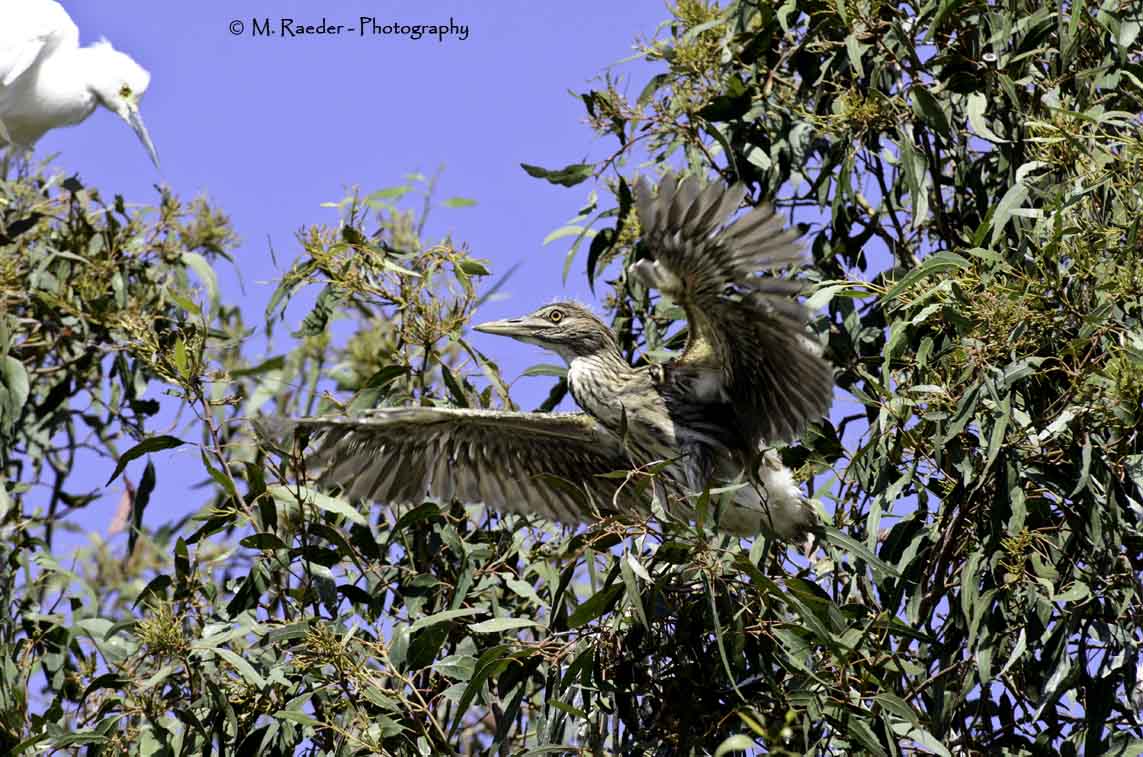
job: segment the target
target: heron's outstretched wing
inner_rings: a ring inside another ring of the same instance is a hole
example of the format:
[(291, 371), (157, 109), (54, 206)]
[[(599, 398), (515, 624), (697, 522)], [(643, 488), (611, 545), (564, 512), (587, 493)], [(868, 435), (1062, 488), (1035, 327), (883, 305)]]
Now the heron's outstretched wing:
[(758, 207), (727, 224), (746, 192), (740, 184), (732, 188), (712, 183), (702, 189), (694, 176), (679, 181), (668, 173), (655, 194), (644, 178), (635, 191), (638, 215), (651, 260), (636, 261), (631, 270), (647, 284), (658, 288), (685, 308), (689, 331), (687, 345), (675, 368), (691, 376), (695, 401), (731, 403), (753, 442), (780, 442), (795, 438), (809, 422), (827, 413), (833, 395), (832, 371), (805, 336), (806, 308), (793, 297), (802, 288), (797, 282), (763, 273), (803, 263), (795, 231), (788, 229), (770, 207)]
[(78, 47), (79, 35), (78, 28), (61, 5), (53, 0), (0, 0), (0, 91), (9, 86), (32, 66), (40, 56), (49, 52), (61, 43)]
[(631, 468), (619, 439), (587, 415), (507, 412), (440, 408), (396, 408), (376, 410), (358, 417), (320, 417), (287, 421), (296, 435), (304, 432), (319, 442), (318, 450), (308, 461), (322, 470), (321, 481), (340, 485), (349, 495), (393, 504), (418, 503), (428, 498), (483, 504), (496, 510), (531, 513), (566, 523), (589, 521), (594, 511), (639, 513), (642, 507), (631, 486), (621, 487), (622, 479), (600, 477), (596, 475)]

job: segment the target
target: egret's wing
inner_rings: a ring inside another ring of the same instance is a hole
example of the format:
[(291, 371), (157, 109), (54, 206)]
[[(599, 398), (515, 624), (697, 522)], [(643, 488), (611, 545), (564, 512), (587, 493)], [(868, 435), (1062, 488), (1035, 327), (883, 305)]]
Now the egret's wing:
[(349, 495), (393, 504), (422, 502), (425, 498), (480, 503), (498, 510), (531, 513), (570, 524), (590, 519), (593, 510), (639, 512), (640, 507), (631, 486), (621, 487), (622, 479), (601, 478), (596, 475), (631, 468), (618, 439), (594, 420), (584, 414), (547, 414), (437, 408), (395, 408), (378, 410), (354, 418), (320, 417), (289, 421), (296, 435), (305, 432), (320, 445), (308, 461), (321, 470), (321, 481), (340, 485)]
[(701, 402), (730, 402), (753, 441), (784, 442), (797, 436), (807, 423), (827, 413), (833, 395), (832, 371), (805, 336), (806, 308), (793, 297), (802, 288), (797, 282), (764, 273), (803, 262), (795, 231), (787, 229), (770, 207), (758, 207), (727, 224), (746, 192), (741, 185), (730, 188), (714, 183), (702, 188), (693, 176), (680, 181), (668, 174), (661, 182), (656, 196), (644, 178), (637, 186), (636, 200), (639, 219), (651, 260), (638, 261), (632, 271), (685, 307), (688, 321), (688, 343), (676, 369), (693, 376), (695, 399)]
[(61, 5), (53, 0), (0, 0), (0, 89), (10, 86), (42, 56), (47, 54), (60, 45), (78, 46), (79, 38), (78, 28)]

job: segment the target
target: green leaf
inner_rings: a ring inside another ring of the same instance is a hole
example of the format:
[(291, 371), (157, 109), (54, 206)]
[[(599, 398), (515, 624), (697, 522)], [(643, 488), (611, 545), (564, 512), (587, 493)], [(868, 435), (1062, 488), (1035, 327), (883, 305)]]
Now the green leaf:
[(586, 266), (589, 287), (594, 294), (594, 284), (596, 272), (596, 268), (601, 257), (611, 249), (617, 236), (614, 228), (605, 228), (595, 235), (590, 244)]
[(561, 169), (551, 170), (521, 162), (521, 167), (532, 177), (544, 179), (551, 183), (569, 187), (579, 184), (591, 177), (594, 165), (585, 163), (571, 164)]
[(536, 364), (524, 370), (521, 375), (524, 376), (549, 376), (563, 378), (567, 375), (567, 366), (552, 364)]
[(445, 384), (452, 402), (459, 407), (465, 408), (470, 406), (466, 393), (449, 368), (441, 362), (440, 367), (442, 378)]
[(731, 683), (732, 688), (741, 700), (746, 701), (745, 697), (735, 681), (735, 672), (732, 668), (727, 654), (724, 639), (724, 635), (719, 618), (714, 588), (708, 577), (704, 576), (703, 581), (704, 587), (708, 596), (714, 635), (719, 652), (724, 674)]
[(929, 731), (918, 725), (906, 722), (894, 724), (892, 728), (893, 732), (923, 747), (929, 753), (942, 757), (953, 757), (947, 747)]
[(918, 724), (918, 715), (908, 703), (896, 695), (888, 692), (883, 692), (874, 696), (874, 701), (881, 705), (885, 710), (900, 719), (914, 724)]
[(193, 252), (185, 251), (180, 254), (181, 263), (194, 271), (206, 287), (208, 300), (211, 311), (217, 310), (220, 300), (217, 276), (214, 270), (203, 256)]
[(172, 585), (172, 580), (170, 576), (163, 574), (159, 574), (148, 583), (139, 593), (132, 605), (133, 608), (152, 597), (156, 597), (160, 599), (165, 599), (166, 595), (166, 590)]
[(408, 375), (410, 367), (401, 365), (389, 365), (381, 368), (364, 382), (349, 405), (349, 410), (354, 411), (366, 410), (377, 406), (380, 400), (390, 393), (389, 387), (400, 377)]
[(995, 247), (1008, 222), (1028, 197), (1028, 187), (1022, 183), (1016, 183), (1009, 188), (997, 205), (991, 217), (991, 224), (992, 232), (990, 242), (991, 246)]
[(471, 624), (468, 626), (471, 631), (478, 633), (493, 633), (529, 627), (542, 627), (542, 625), (535, 620), (523, 618), (503, 617)]
[(142, 529), (142, 518), (156, 484), (156, 472), (152, 462), (149, 460), (132, 499), (128, 548), (128, 555), (132, 555)]
[(736, 752), (740, 751), (745, 752), (752, 750), (755, 746), (755, 740), (751, 737), (744, 734), (735, 734), (724, 739), (715, 750), (714, 757), (721, 757), (732, 752)]
[(970, 267), (970, 262), (960, 255), (950, 252), (940, 252), (926, 257), (919, 266), (911, 270), (898, 280), (882, 298), (885, 301), (892, 300), (921, 280), (929, 276), (944, 273), (951, 270), (960, 270)]
[(300, 501), (305, 504), (311, 504), (329, 513), (345, 518), (353, 523), (363, 526), (368, 526), (368, 519), (343, 499), (330, 496), (306, 487), (292, 487), (281, 485), (267, 486), (267, 492), (276, 500), (290, 506)]
[(129, 450), (120, 457), (113, 472), (104, 486), (110, 485), (125, 468), (128, 463), (148, 453), (175, 448), (185, 444), (185, 442), (173, 436), (161, 435), (146, 439)]
[(421, 274), (411, 269), (399, 265), (389, 258), (385, 258), (381, 260), (382, 267), (390, 271), (412, 278), (421, 278)]
[(915, 84), (909, 90), (912, 100), (912, 106), (915, 114), (946, 139), (950, 138), (952, 134), (951, 126), (945, 113), (937, 100), (927, 88), (920, 84)]
[(237, 491), (232, 481), (224, 472), (219, 470), (212, 465), (204, 450), (200, 449), (200, 457), (204, 468), (210, 476), (225, 494), (234, 499), (237, 499), (238, 495)]
[(263, 532), (248, 536), (240, 540), (240, 544), (245, 547), (252, 549), (263, 550), (269, 550), (288, 549), (288, 545), (283, 542), (277, 535), (267, 532)]
[(670, 80), (670, 75), (666, 73), (658, 73), (650, 79), (641, 91), (637, 99), (637, 106), (642, 107), (649, 103), (657, 91), (666, 85)]
[(845, 40), (845, 44), (849, 61), (852, 69), (857, 78), (864, 78), (865, 74), (862, 60), (864, 54), (870, 47), (870, 45), (859, 42), (854, 34), (849, 34)]
[(987, 471), (991, 466), (999, 453), (1002, 444), (1004, 440), (1009, 421), (1010, 401), (1009, 397), (1005, 395), (1005, 400), (1001, 408), (1003, 412), (997, 418), (993, 425), (983, 471)]
[(257, 365), (249, 368), (235, 369), (230, 371), (230, 376), (234, 378), (248, 377), (282, 369), (285, 365), (285, 355), (279, 355), (268, 359)]
[(477, 201), (473, 199), (458, 197), (454, 197), (443, 200), (440, 206), (447, 208), (452, 208), (471, 207), (477, 205)]
[(544, 237), (541, 243), (544, 246), (559, 239), (571, 236), (577, 236), (581, 238), (586, 235), (593, 236), (595, 232), (587, 227), (579, 225), (565, 225), (554, 230)]
[(1042, 699), (1035, 713), (1035, 718), (1040, 718), (1046, 709), (1055, 704), (1066, 689), (1065, 685), (1069, 680), (1072, 670), (1072, 664), (1069, 649), (1058, 649), (1055, 669), (1045, 685)]
[(899, 149), (898, 159), (913, 206), (910, 226), (915, 229), (920, 227), (927, 221), (929, 214), (929, 178), (927, 157), (914, 145), (912, 128), (906, 128), (903, 123), (897, 130), (897, 145)]
[(966, 95), (965, 110), (969, 123), (976, 135), (990, 142), (1001, 144), (1009, 141), (996, 135), (988, 126), (985, 117), (988, 101), (985, 95), (979, 92), (973, 92)]
[(508, 645), (499, 645), (484, 651), (477, 660), (472, 677), (465, 689), (459, 701), (450, 731), (450, 735), (454, 733), (462, 721), (472, 700), (480, 690), (487, 678), (504, 668), (507, 664), (504, 658), (512, 651)]
[(271, 321), (280, 308), (283, 313), (289, 297), (300, 287), (304, 284), (312, 273), (317, 270), (317, 263), (312, 260), (297, 260), (289, 271), (284, 275), (267, 303), (264, 315), (267, 321)]
[(331, 285), (327, 285), (320, 293), (312, 309), (305, 317), (299, 329), (290, 334), (295, 338), (316, 336), (323, 333), (327, 324), (332, 317), (337, 307), (343, 300), (342, 294)]
[(817, 312), (826, 306), (834, 299), (840, 297), (861, 299), (872, 295), (868, 289), (868, 285), (862, 282), (844, 282), (828, 281), (821, 283), (805, 301), (805, 306), (812, 312)]
[(371, 208), (391, 207), (390, 200), (398, 200), (410, 192), (414, 188), (410, 185), (401, 185), (392, 187), (380, 189), (373, 192), (366, 196), (362, 201), (365, 205)]
[(216, 655), (227, 661), (241, 676), (257, 690), (263, 690), (266, 686), (266, 681), (245, 658), (227, 649), (220, 647), (216, 647), (210, 650)]
[(732, 170), (735, 177), (741, 176), (741, 172), (738, 168), (735, 158), (735, 153), (729, 140), (717, 124), (707, 120), (701, 119), (702, 130), (708, 134), (718, 143), (726, 157), (728, 167)]
[(567, 619), (567, 628), (572, 629), (585, 625), (610, 610), (618, 599), (625, 592), (625, 587), (621, 585), (614, 585), (596, 593), (576, 608)]
[(716, 95), (712, 100), (697, 112), (701, 118), (714, 122), (726, 122), (741, 118), (749, 112), (752, 104), (749, 92), (745, 88), (740, 96), (726, 95)]
[(320, 721), (305, 713), (297, 710), (279, 710), (273, 713), (273, 717), (302, 725), (316, 728), (322, 725)]
[(867, 721), (856, 716), (852, 715), (846, 720), (846, 732), (864, 747), (865, 753), (888, 757), (884, 749)]
[(421, 670), (431, 665), (441, 650), (450, 633), (450, 626), (445, 623), (438, 623), (411, 633), (405, 667), (410, 670)]
[(456, 265), (466, 274), (473, 276), (487, 276), (491, 274), (486, 260), (471, 258), (465, 258)]
[(747, 161), (762, 171), (770, 171), (773, 167), (773, 162), (765, 150), (758, 146), (751, 146), (745, 155)]
[(1091, 595), (1091, 591), (1088, 585), (1082, 581), (1076, 580), (1064, 591), (1054, 596), (1053, 601), (1069, 603), (1078, 602), (1086, 599)]
[(640, 621), (646, 629), (650, 630), (650, 625), (648, 621), (642, 601), (637, 581), (629, 560), (625, 559), (620, 563), (621, 573), (629, 604), (633, 607)]
[(441, 512), (441, 508), (437, 504), (430, 502), (425, 502), (410, 510), (401, 515), (397, 522), (394, 526), (390, 535), (390, 541), (394, 538), (401, 532), (418, 523), (429, 520), (439, 516)]
[(408, 632), (412, 633), (424, 628), (440, 623), (453, 620), (457, 618), (470, 616), (487, 612), (484, 608), (470, 607), (443, 611), (427, 616), (422, 617), (413, 622), (408, 628)]
[(829, 541), (848, 551), (858, 558), (869, 564), (871, 568), (895, 579), (901, 576), (900, 570), (877, 557), (865, 544), (834, 528), (826, 527), (825, 533)]
[(1085, 438), (1081, 450), (1081, 466), (1080, 473), (1075, 488), (1068, 494), (1069, 498), (1074, 497), (1089, 486), (1090, 474), (1090, 468), (1092, 453), (1091, 438)]
[(19, 418), (30, 393), (30, 386), (28, 374), (22, 363), (12, 356), (5, 355), (0, 363), (0, 400), (8, 399), (0, 408), (0, 430), (11, 427)]

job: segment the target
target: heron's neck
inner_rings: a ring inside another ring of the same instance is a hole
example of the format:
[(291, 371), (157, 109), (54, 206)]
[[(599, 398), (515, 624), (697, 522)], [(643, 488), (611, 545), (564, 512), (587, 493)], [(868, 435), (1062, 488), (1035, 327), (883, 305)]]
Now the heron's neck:
[(574, 399), (581, 408), (606, 424), (618, 410), (617, 396), (624, 391), (637, 373), (617, 350), (613, 348), (599, 350), (591, 354), (577, 356), (571, 359), (567, 376), (569, 389)]
[(610, 372), (620, 375), (630, 373), (634, 370), (615, 346), (608, 346), (586, 355), (575, 355), (569, 361), (569, 367), (575, 367), (577, 363), (585, 367), (589, 367), (595, 370)]

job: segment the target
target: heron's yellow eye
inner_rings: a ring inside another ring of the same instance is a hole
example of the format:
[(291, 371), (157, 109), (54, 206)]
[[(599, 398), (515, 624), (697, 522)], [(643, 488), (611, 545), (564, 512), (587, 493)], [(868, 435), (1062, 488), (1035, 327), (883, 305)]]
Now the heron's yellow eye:
[(553, 323), (559, 323), (563, 319), (564, 315), (560, 310), (557, 309), (549, 311), (548, 315), (548, 319)]
[(127, 85), (123, 85), (119, 91), (119, 95), (123, 98), (126, 99), (130, 97), (132, 93), (131, 88)]

